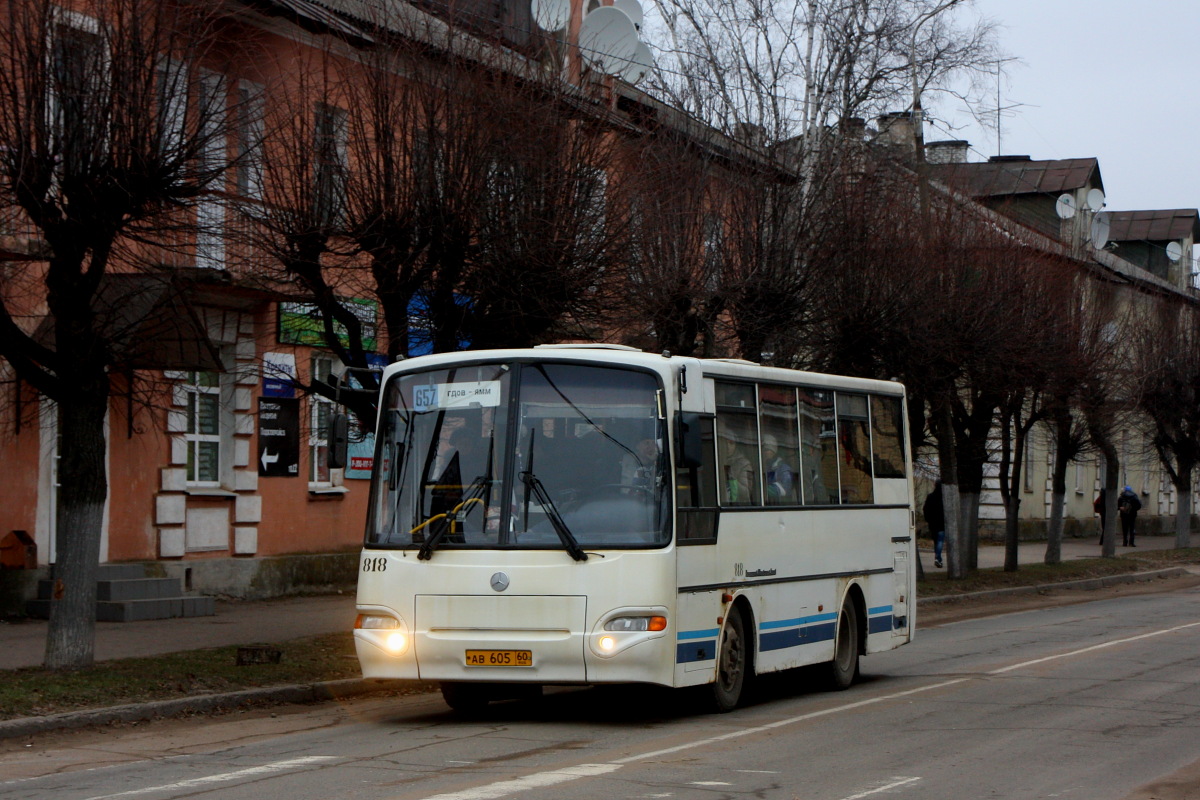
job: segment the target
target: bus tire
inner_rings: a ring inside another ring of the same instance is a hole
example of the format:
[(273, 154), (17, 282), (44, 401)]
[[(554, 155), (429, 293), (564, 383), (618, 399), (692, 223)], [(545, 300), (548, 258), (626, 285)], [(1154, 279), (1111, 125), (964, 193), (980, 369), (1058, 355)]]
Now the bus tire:
[(727, 613), (720, 647), (717, 658), (717, 666), (715, 680), (711, 687), (711, 697), (714, 710), (719, 713), (725, 713), (733, 710), (740, 704), (748, 679), (748, 672), (750, 667), (749, 644), (741, 611), (737, 606), (732, 606)]
[(454, 711), (461, 714), (479, 713), (487, 707), (490, 699), (488, 684), (461, 682), (441, 682), (440, 687), (443, 698), (447, 705)]
[(849, 688), (857, 678), (859, 673), (860, 641), (860, 623), (856, 604), (851, 597), (846, 596), (837, 621), (834, 658), (829, 662), (829, 677), (833, 689), (842, 690)]

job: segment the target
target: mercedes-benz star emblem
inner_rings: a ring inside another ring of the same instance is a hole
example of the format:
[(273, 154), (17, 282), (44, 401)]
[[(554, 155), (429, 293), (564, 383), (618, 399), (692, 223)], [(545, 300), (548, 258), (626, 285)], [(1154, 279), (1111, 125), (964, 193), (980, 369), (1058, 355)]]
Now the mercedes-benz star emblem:
[(491, 588), (497, 592), (504, 592), (509, 586), (509, 577), (503, 572), (497, 572), (492, 575), (490, 581)]

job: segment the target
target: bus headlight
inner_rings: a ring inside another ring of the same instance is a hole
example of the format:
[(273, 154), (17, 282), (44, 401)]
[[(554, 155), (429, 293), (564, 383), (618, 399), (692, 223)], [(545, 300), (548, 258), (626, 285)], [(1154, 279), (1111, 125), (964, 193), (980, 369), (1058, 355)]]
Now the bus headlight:
[(623, 616), (613, 618), (605, 623), (604, 630), (609, 631), (634, 632), (661, 631), (666, 629), (667, 621), (665, 616)]
[(613, 636), (601, 636), (597, 643), (600, 650), (605, 653), (610, 653), (616, 648), (616, 642)]
[(372, 614), (358, 614), (353, 628), (363, 631), (364, 638), (394, 656), (404, 655), (409, 648), (410, 640), (407, 628), (402, 621), (395, 617), (385, 614), (376, 613)]

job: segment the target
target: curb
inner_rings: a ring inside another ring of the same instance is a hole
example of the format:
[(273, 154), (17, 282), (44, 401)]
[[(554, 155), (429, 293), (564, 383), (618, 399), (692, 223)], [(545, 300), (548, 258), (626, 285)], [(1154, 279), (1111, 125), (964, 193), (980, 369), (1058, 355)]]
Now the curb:
[[(410, 690), (432, 691), (436, 684), (423, 681), (386, 681), (362, 679), (345, 679), (320, 683), (287, 685), (96, 709), (0, 721), (0, 740), (15, 738), (69, 728), (104, 725), (120, 722), (136, 722), (260, 706), (312, 703), (387, 693), (402, 687)], [(963, 600), (1040, 593), (1055, 590), (1094, 589), (1129, 583), (1146, 582), (1192, 574), (1187, 568), (1177, 567), (1160, 570), (1032, 586), (1002, 589), (918, 599), (918, 606), (959, 602)]]
[(1035, 594), (1040, 594), (1055, 590), (1081, 590), (1105, 588), (1110, 586), (1133, 583), (1147, 582), (1159, 579), (1181, 577), (1192, 573), (1185, 567), (1174, 567), (1165, 569), (1055, 583), (983, 591), (918, 599), (917, 606), (951, 603), (969, 599), (984, 599), (995, 597)]
[(15, 738), (69, 728), (104, 725), (120, 722), (136, 722), (260, 706), (313, 703), (392, 692), (399, 687), (429, 691), (435, 684), (419, 681), (385, 681), (361, 679), (344, 679), (320, 683), (287, 685), (127, 705), (0, 721), (0, 740)]

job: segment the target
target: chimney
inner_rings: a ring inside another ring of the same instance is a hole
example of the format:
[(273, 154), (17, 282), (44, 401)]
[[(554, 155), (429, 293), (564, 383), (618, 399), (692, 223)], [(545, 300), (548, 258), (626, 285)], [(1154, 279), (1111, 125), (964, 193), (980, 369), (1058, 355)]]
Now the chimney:
[(766, 139), (766, 131), (764, 127), (760, 125), (752, 123), (738, 122), (734, 127), (733, 138), (742, 143), (754, 147), (761, 147), (765, 145)]
[(970, 143), (966, 140), (944, 140), (926, 143), (926, 161), (931, 164), (967, 163)]
[(913, 147), (913, 129), (911, 112), (904, 111), (900, 112), (890, 112), (877, 117), (878, 132), (875, 140), (884, 144)]
[(857, 141), (863, 141), (866, 137), (866, 119), (859, 117), (846, 117), (839, 120), (838, 125), (838, 130), (845, 138)]

